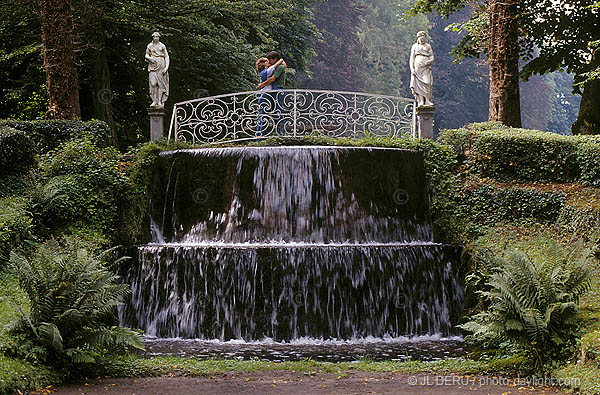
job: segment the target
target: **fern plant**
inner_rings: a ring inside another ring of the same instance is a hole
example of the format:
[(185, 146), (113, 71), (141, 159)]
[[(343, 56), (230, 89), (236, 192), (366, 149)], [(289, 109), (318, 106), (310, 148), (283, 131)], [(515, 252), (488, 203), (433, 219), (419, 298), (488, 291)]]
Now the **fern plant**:
[(55, 240), (51, 240), (39, 246), (31, 258), (11, 253), (10, 265), (31, 302), (29, 311), (21, 311), (19, 321), (15, 323), (13, 331), (25, 333), (34, 343), (46, 347), (49, 357), (49, 362), (62, 363), (66, 360), (75, 363), (87, 363), (94, 362), (97, 356), (131, 347), (143, 349), (141, 333), (132, 329), (106, 325), (107, 319), (128, 291), (128, 286), (118, 283), (118, 276), (106, 269), (102, 261), (102, 257), (94, 254), (82, 246), (81, 242), (71, 240), (70, 245), (62, 246)]
[(588, 266), (589, 254), (561, 256), (557, 253), (550, 253), (548, 259), (536, 260), (525, 254), (513, 250), (504, 257), (498, 256), (482, 255), (492, 261), (487, 263), (488, 267), (494, 267), (487, 279), (484, 289), (479, 291), (487, 308), (473, 316), (471, 320), (460, 327), (472, 333), (475, 339), (483, 341), (496, 340), (508, 340), (531, 351), (536, 360), (536, 370), (541, 371), (551, 350), (567, 341), (572, 335), (572, 329), (577, 325), (578, 304), (580, 297), (589, 289), (592, 273)]

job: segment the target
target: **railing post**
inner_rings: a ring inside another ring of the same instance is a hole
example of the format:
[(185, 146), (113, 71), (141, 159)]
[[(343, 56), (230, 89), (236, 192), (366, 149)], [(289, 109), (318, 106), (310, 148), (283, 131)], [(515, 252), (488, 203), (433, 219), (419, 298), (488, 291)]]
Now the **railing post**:
[[(170, 124), (168, 138), (168, 142), (170, 142), (172, 134), (174, 130), (174, 126), (176, 129), (176, 113), (177, 105), (176, 103), (173, 107), (172, 115)], [(174, 137), (175, 139), (176, 142), (176, 137)], [(176, 130), (175, 128), (175, 132), (176, 134)]]
[(294, 90), (294, 102), (293, 119), (293, 123), (294, 137), (298, 136), (297, 135), (297, 110), (298, 112), (297, 105), (297, 96), (298, 90)]
[(412, 125), (411, 130), (413, 139), (418, 137), (417, 126), (417, 115), (416, 111), (417, 109), (417, 105), (416, 101), (413, 101), (413, 106), (412, 121)]
[[(358, 119), (357, 119), (352, 123), (354, 123), (353, 128), (353, 138), (356, 138), (357, 136), (357, 125)], [(354, 97), (354, 109), (357, 110), (358, 108), (357, 94), (355, 92)]]

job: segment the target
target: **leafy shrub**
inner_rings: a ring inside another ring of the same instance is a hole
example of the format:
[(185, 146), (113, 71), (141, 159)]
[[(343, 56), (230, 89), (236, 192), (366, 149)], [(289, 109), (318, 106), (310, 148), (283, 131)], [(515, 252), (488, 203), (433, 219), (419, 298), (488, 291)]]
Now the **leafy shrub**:
[(471, 151), (475, 140), (477, 136), (480, 132), (486, 131), (505, 130), (510, 128), (498, 122), (485, 122), (481, 123), (474, 123), (466, 125), (462, 128), (458, 129), (451, 129), (441, 130), (438, 138), (438, 142), (445, 145), (452, 146), (459, 154), (464, 155), (466, 152)]
[(33, 210), (46, 226), (50, 228), (67, 223), (80, 221), (109, 234), (114, 234), (118, 221), (118, 208), (126, 181), (119, 169), (120, 161), (120, 154), (113, 148), (99, 148), (91, 141), (87, 139), (74, 140), (64, 144), (57, 149), (41, 157), (40, 162), (40, 169), (43, 175), (42, 182), (33, 189), (31, 205)]
[(45, 349), (46, 362), (58, 366), (95, 362), (96, 358), (106, 353), (122, 351), (129, 347), (143, 349), (141, 332), (121, 327), (107, 325), (107, 320), (128, 290), (127, 286), (118, 282), (118, 277), (104, 267), (100, 256), (91, 254), (86, 245), (74, 242), (61, 247), (54, 239), (39, 246), (30, 259), (15, 254), (11, 255), (11, 269), (31, 302), (30, 312), (21, 312), (22, 316), (13, 329), (13, 333), (22, 333), (35, 345)]
[(598, 244), (600, 241), (600, 212), (599, 208), (576, 207), (565, 205), (557, 221), (557, 223), (561, 228), (565, 234)]
[(522, 188), (500, 188), (489, 185), (481, 185), (481, 186), (463, 191), (460, 207), (460, 212), (471, 222), (490, 225), (496, 223), (506, 221), (514, 222), (523, 219), (532, 219), (540, 223), (553, 223), (557, 221), (565, 204), (565, 194), (561, 192), (546, 192)]
[(514, 251), (504, 256), (487, 255), (488, 261), (485, 266), (492, 268), (484, 288), (479, 291), (487, 308), (473, 316), (471, 320), (460, 327), (470, 332), (480, 341), (499, 340), (508, 340), (532, 352), (536, 359), (536, 368), (541, 372), (545, 362), (555, 350), (564, 346), (565, 342), (572, 341), (573, 331), (577, 324), (578, 300), (589, 289), (592, 273), (588, 266), (589, 253), (578, 257), (572, 255), (565, 257), (556, 254), (554, 259), (535, 260), (522, 253)]
[(588, 185), (595, 186), (600, 186), (600, 142), (591, 140), (594, 139), (588, 136), (580, 136), (580, 140), (582, 140), (578, 146), (577, 153), (577, 162), (580, 168), (580, 175), (579, 180)]
[(35, 153), (33, 147), (33, 140), (24, 132), (0, 125), (0, 178), (9, 175), (18, 174), (26, 170), (35, 163)]
[(154, 143), (148, 143), (131, 150), (126, 156), (129, 160), (123, 163), (127, 180), (127, 187), (120, 215), (121, 219), (120, 223), (121, 225), (119, 238), (122, 243), (129, 245), (140, 243), (148, 242), (150, 225), (149, 218), (149, 204), (150, 194), (149, 187), (151, 182), (155, 162), (162, 150), (161, 147)]
[(93, 141), (98, 147), (107, 147), (109, 144), (111, 133), (110, 129), (107, 124), (101, 121), (90, 121), (90, 122), (66, 120), (22, 121), (4, 120), (0, 122), (0, 129), (7, 127), (13, 128), (24, 132), (34, 142), (33, 146), (37, 154), (42, 154), (55, 149), (64, 142), (86, 137)]
[(453, 130), (443, 130), (440, 134), (440, 142), (452, 146), (460, 155), (468, 169), (484, 177), (491, 177), (503, 180), (514, 180), (522, 182), (569, 182), (580, 181), (589, 185), (600, 185), (600, 139), (596, 136), (567, 136), (531, 130), (510, 128), (494, 123), (471, 124), (464, 128)]
[(8, 261), (9, 255), (14, 246), (19, 244), (25, 240), (33, 239), (32, 230), (32, 219), (28, 214), (26, 210), (27, 204), (25, 200), (20, 198), (5, 198), (0, 200), (0, 269)]

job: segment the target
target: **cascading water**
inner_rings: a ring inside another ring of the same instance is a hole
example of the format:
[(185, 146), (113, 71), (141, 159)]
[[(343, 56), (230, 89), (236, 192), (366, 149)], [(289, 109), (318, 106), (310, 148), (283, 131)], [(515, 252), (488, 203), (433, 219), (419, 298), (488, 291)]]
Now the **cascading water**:
[(458, 268), (458, 248), (433, 243), (433, 238), (423, 160), (419, 153), (400, 149), (308, 147), (265, 147), (261, 148), (221, 148), (175, 151), (162, 153), (155, 170), (151, 206), (151, 243), (137, 248), (137, 259), (122, 268), (121, 274), (132, 287), (131, 298), (119, 311), (122, 324), (141, 328), (151, 336), (211, 339), (263, 339), (289, 340), (307, 337), (334, 339), (435, 334), (449, 335), (462, 307), (463, 289)]

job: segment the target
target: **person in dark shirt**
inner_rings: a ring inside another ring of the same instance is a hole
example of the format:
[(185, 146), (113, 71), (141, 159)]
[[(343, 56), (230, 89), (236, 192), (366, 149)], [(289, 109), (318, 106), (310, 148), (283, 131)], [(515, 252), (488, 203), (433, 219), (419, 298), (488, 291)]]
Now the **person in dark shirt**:
[(268, 85), (272, 85), (274, 90), (281, 89), (285, 89), (286, 77), (286, 66), (280, 63), (281, 55), (276, 51), (271, 51), (267, 56), (268, 61), (271, 66), (276, 66), (275, 70), (271, 76), (267, 79), (259, 84), (258, 89), (260, 90), (264, 87)]

